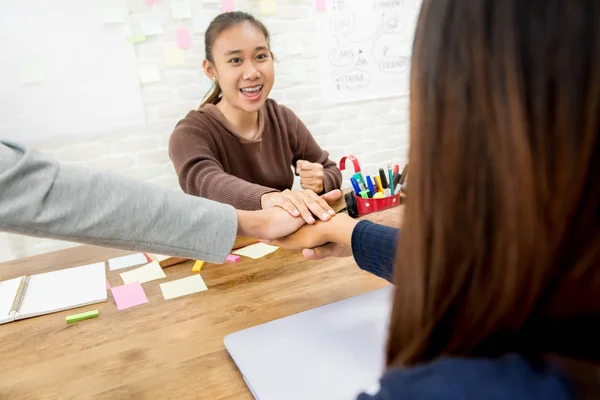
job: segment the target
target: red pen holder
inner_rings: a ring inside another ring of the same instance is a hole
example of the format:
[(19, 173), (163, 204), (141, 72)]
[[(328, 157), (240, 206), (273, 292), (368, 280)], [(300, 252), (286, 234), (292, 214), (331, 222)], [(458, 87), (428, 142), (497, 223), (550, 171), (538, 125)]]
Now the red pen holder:
[[(353, 191), (345, 194), (345, 197), (348, 214), (353, 217), (360, 217), (371, 213), (380, 211), (400, 205), (404, 196), (401, 191), (391, 196), (380, 198), (363, 198), (361, 197)], [(350, 155), (348, 156), (344, 156), (340, 161), (339, 166), (341, 171), (345, 170), (345, 163), (347, 159), (353, 163), (355, 173), (361, 172), (360, 164), (354, 155)]]
[(355, 195), (356, 202), (358, 215), (361, 216), (371, 213), (381, 211), (393, 207), (397, 206), (401, 204), (400, 193), (394, 194), (396, 195), (380, 198), (364, 198)]

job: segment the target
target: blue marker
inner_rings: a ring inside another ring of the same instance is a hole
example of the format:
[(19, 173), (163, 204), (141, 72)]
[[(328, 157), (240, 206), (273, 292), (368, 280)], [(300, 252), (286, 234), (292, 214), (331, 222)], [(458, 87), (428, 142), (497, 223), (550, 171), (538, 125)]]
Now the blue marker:
[(356, 180), (352, 177), (351, 176), (350, 181), (353, 187), (355, 194), (358, 195), (360, 194), (361, 190)]
[(371, 177), (367, 175), (366, 179), (367, 181), (368, 188), (371, 193), (372, 196), (376, 195), (375, 194), (375, 190)]

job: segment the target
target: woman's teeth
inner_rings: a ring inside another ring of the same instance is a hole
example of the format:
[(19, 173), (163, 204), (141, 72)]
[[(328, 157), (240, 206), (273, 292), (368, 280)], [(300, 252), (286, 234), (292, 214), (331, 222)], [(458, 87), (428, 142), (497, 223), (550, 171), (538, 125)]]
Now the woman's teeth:
[(248, 93), (253, 93), (257, 92), (262, 89), (263, 86), (261, 85), (258, 86), (250, 88), (245, 88), (239, 89), (243, 92)]

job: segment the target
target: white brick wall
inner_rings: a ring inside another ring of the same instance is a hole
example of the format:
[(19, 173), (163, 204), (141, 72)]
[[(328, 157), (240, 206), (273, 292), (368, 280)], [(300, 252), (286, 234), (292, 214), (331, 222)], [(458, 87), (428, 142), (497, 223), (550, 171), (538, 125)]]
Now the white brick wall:
[[(261, 19), (271, 31), (273, 48), (277, 60), (275, 86), (271, 97), (293, 109), (308, 127), (320, 145), (329, 151), (333, 160), (338, 161), (343, 155), (354, 154), (360, 159), (363, 171), (375, 173), (378, 167), (388, 162), (406, 163), (408, 142), (408, 97), (367, 101), (332, 106), (322, 103), (319, 87), (318, 58), (318, 38), (315, 25), (313, 0), (277, 0), (277, 16), (260, 17), (258, 0), (236, 0), (236, 7), (252, 13)], [(145, 0), (127, 0), (132, 18), (151, 11), (160, 18), (165, 34), (158, 36), (149, 36), (147, 41), (136, 45), (137, 61), (158, 65), (162, 81), (142, 85), (142, 96), (146, 111), (147, 127), (144, 135), (112, 135), (100, 137), (71, 139), (36, 144), (40, 150), (53, 154), (62, 161), (105, 170), (110, 170), (180, 191), (174, 170), (168, 156), (168, 138), (174, 126), (189, 110), (198, 107), (206, 90), (206, 80), (202, 79), (201, 65), (203, 58), (203, 34), (194, 33), (192, 20), (173, 20), (167, 0), (150, 6)], [(76, 244), (0, 233), (0, 262), (68, 247)], [(192, 47), (186, 52), (186, 66), (166, 67), (164, 56), (167, 47), (175, 45), (175, 28), (188, 27), (192, 33)], [(203, 13), (212, 17), (219, 12), (219, 3), (197, 0), (189, 0), (194, 14)], [(345, 187), (351, 171), (344, 171)], [(285, 46), (292, 41), (295, 46)]]

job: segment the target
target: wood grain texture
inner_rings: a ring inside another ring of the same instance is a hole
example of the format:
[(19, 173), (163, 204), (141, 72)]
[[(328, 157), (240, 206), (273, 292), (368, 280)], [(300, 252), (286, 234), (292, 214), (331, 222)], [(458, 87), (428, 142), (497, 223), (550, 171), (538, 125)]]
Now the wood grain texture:
[[(301, 254), (279, 250), (257, 261), (243, 257), (239, 262), (220, 265), (206, 264), (201, 274), (209, 289), (200, 293), (165, 301), (158, 284), (191, 275), (193, 260), (164, 269), (168, 278), (143, 284), (149, 303), (119, 312), (110, 293), (106, 302), (80, 308), (76, 312), (98, 309), (100, 317), (66, 325), (64, 316), (73, 314), (74, 310), (18, 321), (0, 326), (0, 399), (253, 399), (240, 374), (223, 345), (223, 338), (229, 333), (386, 286), (387, 282), (359, 269), (351, 258), (329, 259), (316, 262), (303, 259)], [(4, 280), (27, 273), (32, 274), (102, 261), (132, 252), (89, 246), (82, 246), (56, 252), (0, 264), (0, 274)], [(367, 218), (391, 226), (399, 226), (402, 209), (398, 207)], [(118, 272), (106, 270), (111, 286), (122, 285)]]

